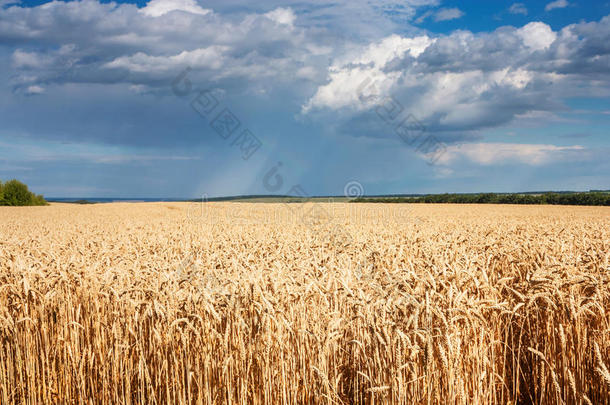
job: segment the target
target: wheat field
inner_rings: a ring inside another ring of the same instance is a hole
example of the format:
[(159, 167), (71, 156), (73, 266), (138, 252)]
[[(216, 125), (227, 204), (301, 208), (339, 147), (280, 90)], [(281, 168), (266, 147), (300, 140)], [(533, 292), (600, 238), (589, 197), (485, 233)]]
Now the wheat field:
[(284, 404), (610, 404), (610, 208), (601, 207), (511, 206), (487, 205), (331, 204), (179, 203), (116, 203), (93, 205), (53, 204), (47, 207), (0, 207), (0, 404)]

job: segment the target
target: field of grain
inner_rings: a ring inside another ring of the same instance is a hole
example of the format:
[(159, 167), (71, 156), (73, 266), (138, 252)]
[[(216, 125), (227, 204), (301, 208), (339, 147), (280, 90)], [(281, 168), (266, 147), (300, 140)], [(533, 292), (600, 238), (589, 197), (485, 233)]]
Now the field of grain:
[(239, 404), (343, 404), (347, 403), (466, 404), (610, 404), (610, 208), (604, 207), (506, 206), (483, 205), (283, 204), (207, 203), (200, 207), (185, 203), (118, 203), (81, 206), (57, 203), (47, 207), (0, 207), (0, 404)]

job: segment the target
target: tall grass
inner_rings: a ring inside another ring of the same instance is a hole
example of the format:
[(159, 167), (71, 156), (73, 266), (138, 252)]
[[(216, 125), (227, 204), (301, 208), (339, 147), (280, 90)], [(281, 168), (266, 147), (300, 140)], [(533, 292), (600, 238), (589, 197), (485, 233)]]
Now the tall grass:
[[(0, 403), (5, 404), (216, 404), (305, 404), (391, 403), (422, 404), (610, 404), (610, 211), (604, 207), (391, 206), (390, 210), (408, 210), (409, 215), (394, 215), (383, 205), (334, 204), (332, 224), (308, 226), (283, 219), (258, 223), (254, 219), (287, 209), (279, 204), (208, 203), (206, 207), (217, 220), (187, 220), (185, 203), (54, 205), (43, 208), (1, 208), (0, 218)], [(221, 214), (237, 209), (253, 222), (236, 225)], [(366, 220), (356, 221), (345, 213), (361, 209)], [(337, 225), (349, 238), (327, 231)]]

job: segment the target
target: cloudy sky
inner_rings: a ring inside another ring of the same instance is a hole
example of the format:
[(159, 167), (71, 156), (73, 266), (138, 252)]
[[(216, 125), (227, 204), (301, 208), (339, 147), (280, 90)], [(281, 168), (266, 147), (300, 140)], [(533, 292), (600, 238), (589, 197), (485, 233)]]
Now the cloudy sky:
[(288, 194), (297, 189), (309, 195), (342, 195), (347, 184), (361, 184), (367, 194), (453, 192), (610, 189), (610, 4), (607, 0), (507, 1), (391, 0), (310, 1), (290, 0), (139, 0), (23, 1), (0, 0), (0, 70), (5, 78), (0, 87), (0, 179), (18, 178), (48, 197), (186, 197), (249, 194)]

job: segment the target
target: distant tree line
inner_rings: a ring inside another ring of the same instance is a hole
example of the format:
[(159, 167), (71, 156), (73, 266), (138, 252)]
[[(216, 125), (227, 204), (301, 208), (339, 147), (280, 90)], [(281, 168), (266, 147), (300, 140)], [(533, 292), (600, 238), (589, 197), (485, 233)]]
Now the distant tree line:
[(459, 203), (466, 204), (470, 203), (475, 204), (528, 204), (575, 205), (598, 206), (610, 206), (610, 193), (602, 192), (562, 193), (549, 193), (536, 195), (530, 194), (499, 194), (493, 193), (471, 194), (441, 194), (429, 195), (418, 197), (385, 197), (359, 198), (352, 201), (357, 202), (401, 203)]
[(29, 191), (27, 185), (17, 180), (13, 179), (3, 183), (0, 180), (0, 206), (30, 206), (47, 205), (46, 201), (42, 195), (37, 195)]

